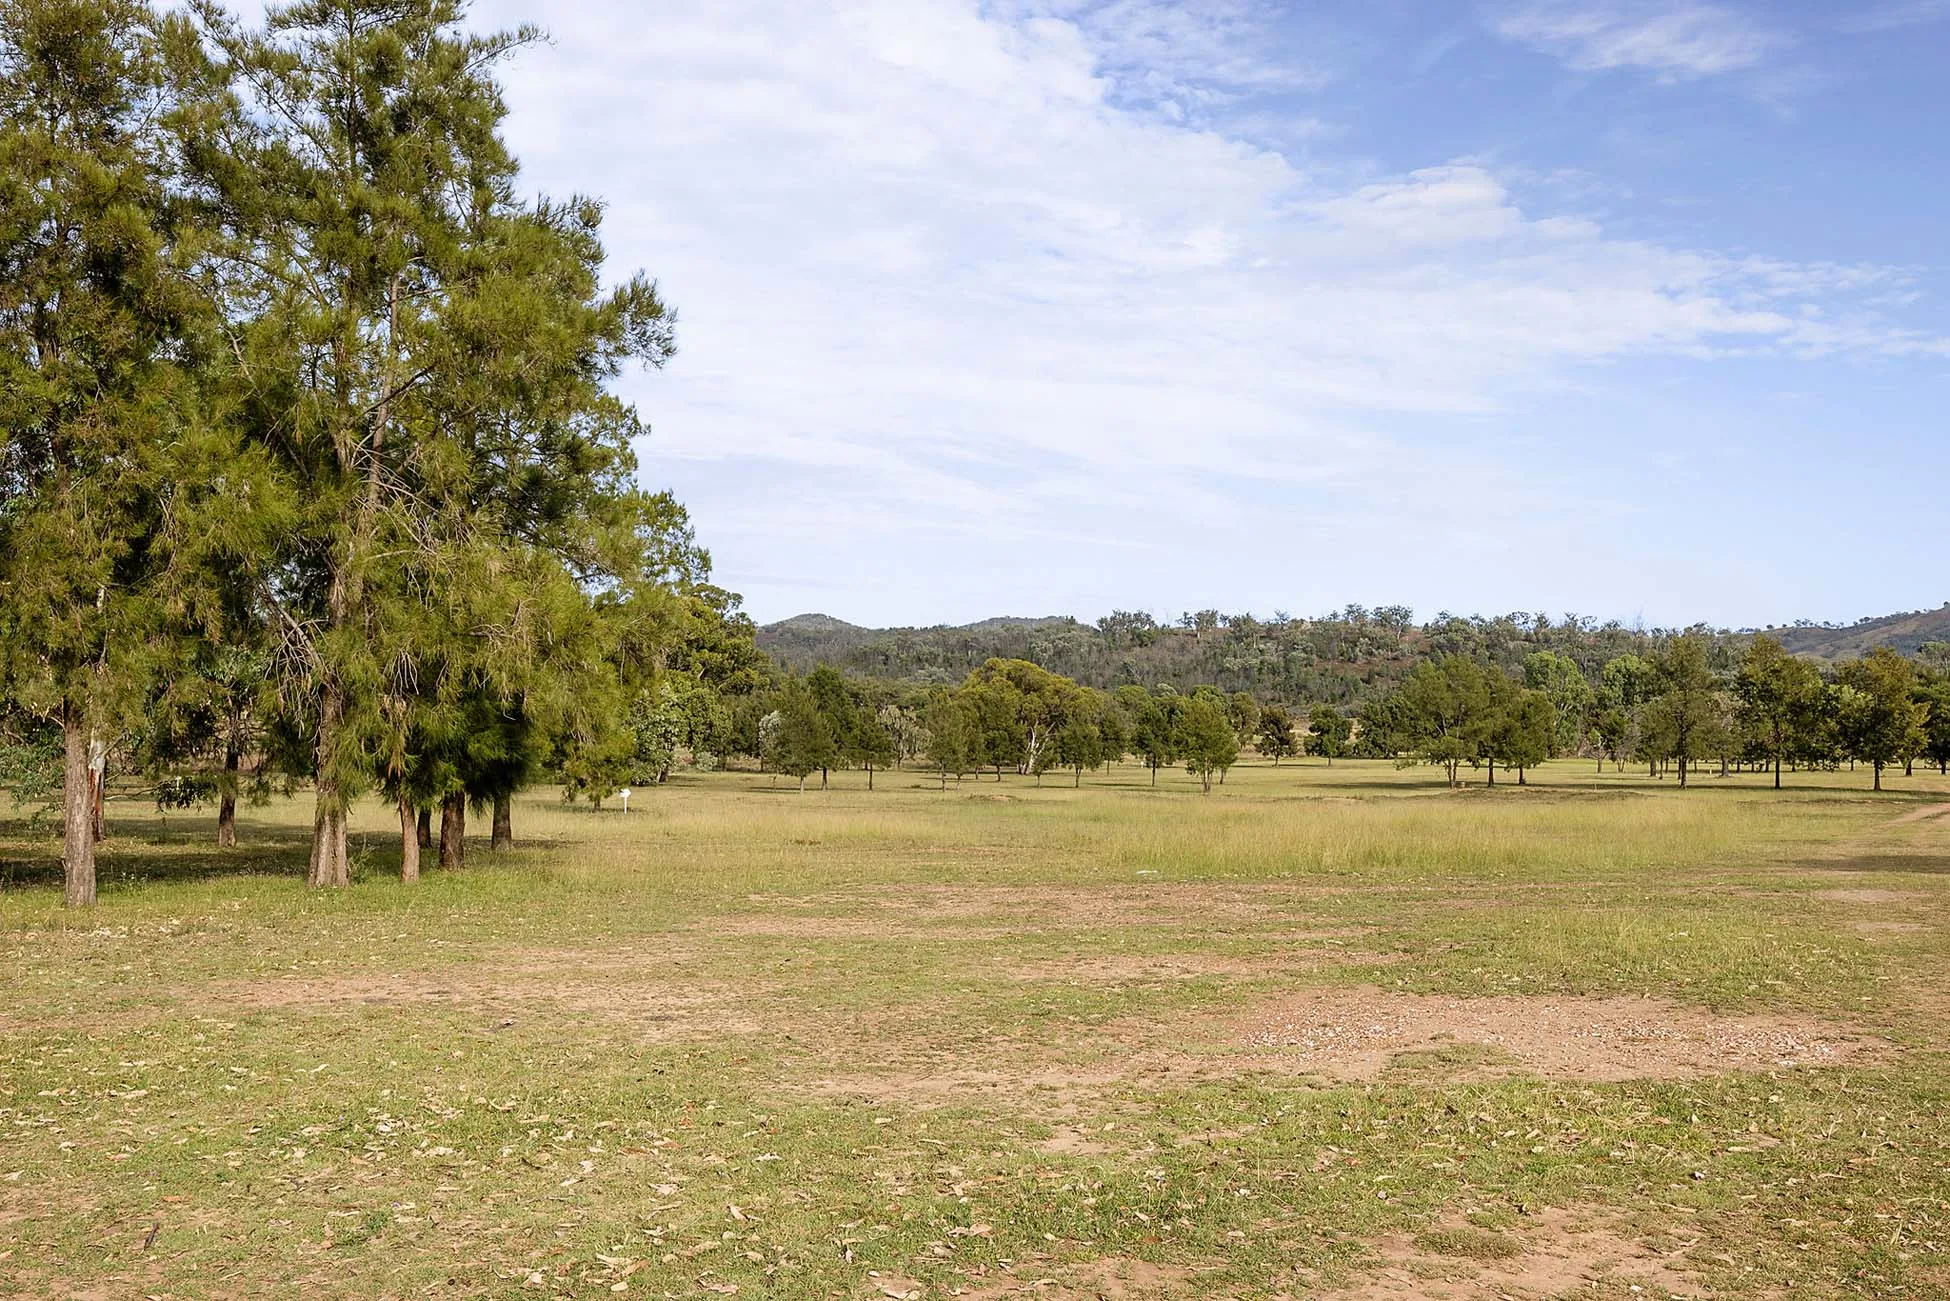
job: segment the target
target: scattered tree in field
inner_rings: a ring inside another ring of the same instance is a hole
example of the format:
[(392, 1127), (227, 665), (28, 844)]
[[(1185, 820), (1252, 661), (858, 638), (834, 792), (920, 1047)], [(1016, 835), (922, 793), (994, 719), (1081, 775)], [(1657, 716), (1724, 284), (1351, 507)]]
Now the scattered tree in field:
[(1590, 725), (1596, 693), (1578, 663), (1568, 656), (1542, 650), (1525, 657), (1522, 682), (1526, 688), (1543, 692), (1551, 705), (1555, 720), (1550, 750), (1553, 755), (1575, 755), (1583, 749)]
[(1352, 749), (1357, 756), (1380, 759), (1397, 759), (1410, 747), (1409, 730), (1400, 692), (1388, 695), (1372, 697), (1362, 703), (1358, 711)]
[[(1226, 712), (1236, 734), (1239, 746), (1244, 747), (1252, 744), (1260, 719), (1261, 711), (1253, 696), (1246, 691), (1236, 691), (1226, 697)], [(1241, 617), (1248, 623), (1252, 622), (1250, 615)]]
[(1326, 758), (1331, 768), (1334, 759), (1345, 754), (1353, 731), (1353, 723), (1336, 708), (1324, 703), (1315, 706), (1310, 715), (1308, 749), (1311, 754)]
[(891, 766), (896, 762), (896, 750), (894, 740), (871, 707), (864, 705), (858, 708), (849, 740), (848, 758), (864, 767), (868, 780), (868, 790), (874, 790), (874, 774), (876, 769)]
[(1635, 654), (1626, 654), (1606, 662), (1595, 692), (1594, 730), (1598, 733), (1605, 751), (1621, 771), (1627, 754), (1636, 750), (1645, 707), (1656, 693), (1658, 674), (1651, 662)]
[(1215, 776), (1230, 768), (1238, 759), (1237, 736), (1222, 705), (1208, 697), (1196, 695), (1185, 700), (1177, 715), (1173, 749), (1186, 765), (1188, 771), (1201, 780), (1204, 793), (1210, 794)]
[(1405, 681), (1398, 702), (1408, 747), (1416, 760), (1443, 767), (1451, 787), (1459, 785), (1458, 771), (1462, 763), (1475, 763), (1481, 759), (1495, 712), (1488, 672), (1472, 660), (1453, 655), (1419, 665)]
[(1847, 754), (1873, 765), (1873, 789), (1881, 791), (1884, 767), (1924, 748), (1927, 706), (1916, 701), (1918, 679), (1912, 663), (1889, 648), (1877, 648), (1861, 659), (1841, 666), (1840, 677), (1844, 694), (1838, 710), (1839, 731)]
[(1654, 655), (1652, 662), (1656, 673), (1657, 693), (1644, 707), (1644, 744), (1648, 757), (1673, 761), (1677, 766), (1680, 787), (1687, 786), (1690, 765), (1715, 753), (1720, 748), (1727, 725), (1727, 712), (1718, 683), (1708, 665), (1706, 641), (1691, 633), (1674, 637)]
[(1527, 770), (1543, 763), (1552, 757), (1554, 746), (1560, 736), (1561, 716), (1550, 694), (1542, 690), (1513, 687), (1502, 700), (1496, 717), (1490, 728), (1484, 752), (1491, 761), (1517, 770), (1519, 786), (1527, 784)]
[(771, 765), (778, 771), (798, 779), (800, 793), (804, 792), (806, 779), (812, 772), (828, 770), (837, 757), (837, 744), (824, 709), (805, 680), (788, 677), (781, 692), (778, 706), (779, 722), (772, 738)]
[(1922, 757), (1939, 768), (1940, 774), (1950, 774), (1950, 670), (1933, 670), (1925, 680), (1919, 694), (1926, 711), (1923, 726)]
[(1062, 765), (1071, 768), (1074, 774), (1073, 786), (1080, 787), (1082, 774), (1087, 769), (1093, 771), (1101, 767), (1108, 758), (1102, 715), (1107, 709), (1102, 703), (1091, 707), (1077, 710), (1066, 721), (1057, 736), (1054, 752)]
[(1256, 747), (1261, 755), (1272, 758), (1276, 767), (1283, 758), (1291, 757), (1297, 750), (1291, 714), (1282, 705), (1268, 705), (1260, 711)]
[(1129, 719), (1130, 750), (1150, 769), (1152, 787), (1156, 787), (1158, 770), (1176, 761), (1178, 755), (1174, 711), (1181, 702), (1175, 697), (1162, 697), (1148, 693), (1138, 687), (1121, 688), (1115, 696)]
[(1795, 753), (1823, 706), (1825, 689), (1818, 672), (1810, 664), (1789, 654), (1777, 639), (1759, 635), (1742, 656), (1733, 682), (1740, 724), (1752, 740), (1758, 753), (1772, 766), (1774, 788), (1781, 789), (1783, 761)]
[(941, 787), (945, 790), (947, 777), (952, 773), (958, 786), (964, 773), (979, 766), (981, 759), (981, 721), (968, 700), (944, 688), (931, 693), (923, 710), (922, 725), (928, 734), (927, 753), (930, 762), (940, 774)]
[(879, 706), (875, 717), (891, 739), (894, 749), (894, 764), (897, 768), (902, 764), (913, 760), (926, 752), (928, 740), (927, 731), (915, 709), (897, 704), (890, 703)]

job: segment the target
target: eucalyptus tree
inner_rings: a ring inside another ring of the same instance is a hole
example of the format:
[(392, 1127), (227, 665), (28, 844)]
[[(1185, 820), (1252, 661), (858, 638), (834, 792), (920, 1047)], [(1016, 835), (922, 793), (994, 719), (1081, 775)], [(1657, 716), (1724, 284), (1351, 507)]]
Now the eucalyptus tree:
[[(247, 107), (232, 135), (198, 160), (230, 216), (230, 345), (251, 388), (245, 414), (304, 506), (259, 590), (306, 681), (316, 800), (309, 880), (319, 886), (347, 883), (346, 807), (387, 758), (387, 704), (418, 684), (427, 650), (383, 635), (388, 597), (413, 587), (389, 572), (413, 567), (432, 591), (492, 568), (497, 549), (564, 545), (558, 531), (625, 493), (636, 415), (603, 389), (632, 360), (660, 363), (672, 348), (670, 314), (641, 275), (601, 290), (600, 205), (589, 199), (523, 204), (514, 197), (518, 165), (497, 134), (505, 109), (494, 72), (510, 53), (538, 38), (533, 28), (479, 35), (462, 29), (458, 0), (306, 0), (270, 9), (261, 29), (245, 30), (208, 3), (197, 11)], [(600, 568), (599, 549), (588, 534), (567, 540), (573, 565)]]

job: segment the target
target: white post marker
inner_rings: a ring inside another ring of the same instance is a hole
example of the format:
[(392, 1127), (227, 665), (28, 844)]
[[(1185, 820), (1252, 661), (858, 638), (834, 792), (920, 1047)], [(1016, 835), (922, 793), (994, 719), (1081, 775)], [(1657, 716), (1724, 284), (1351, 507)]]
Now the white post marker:
[(622, 802), (622, 812), (627, 815), (628, 809), (628, 803), (631, 792), (628, 788), (624, 788), (618, 793)]

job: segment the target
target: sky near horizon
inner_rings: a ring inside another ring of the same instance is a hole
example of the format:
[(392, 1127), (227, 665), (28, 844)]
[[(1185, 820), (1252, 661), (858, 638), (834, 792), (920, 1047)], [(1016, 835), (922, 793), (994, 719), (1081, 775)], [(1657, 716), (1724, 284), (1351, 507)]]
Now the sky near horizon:
[(1352, 602), (1474, 613), (1569, 611), (1658, 625), (1843, 620), (1950, 600), (1942, 537), (1950, 475), (1950, 148), (1950, 1), (1352, 0), (1280, 5), (1249, 0), (719, 0), (662, 4), (488, 0), (473, 9), (478, 27), (540, 21), (552, 38), (507, 67), (508, 136), (535, 191), (601, 195), (614, 270), (648, 270), (679, 312), (678, 355), (625, 387), (650, 425), (641, 477), (686, 502), (724, 583), (761, 622), (815, 610), (872, 626), (1125, 609), (1316, 613)]

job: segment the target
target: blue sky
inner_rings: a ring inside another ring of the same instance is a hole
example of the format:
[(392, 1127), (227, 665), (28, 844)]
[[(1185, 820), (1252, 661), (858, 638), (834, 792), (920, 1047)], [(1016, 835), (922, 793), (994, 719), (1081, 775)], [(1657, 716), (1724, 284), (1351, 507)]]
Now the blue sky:
[(1611, 0), (1266, 4), (1248, 0), (727, 0), (654, 6), (494, 0), (475, 9), (481, 25), (540, 19), (554, 38), (509, 67), (510, 136), (535, 190), (603, 195), (616, 270), (647, 269), (680, 311), (679, 355), (627, 387), (651, 426), (642, 474), (689, 504), (722, 581), (763, 621), (814, 609), (872, 625), (1131, 608), (1316, 612), (1353, 602), (1464, 612), (1571, 611), (1662, 624), (1845, 619), (1950, 600), (1941, 535), (1950, 470), (1950, 258), (1942, 239), (1950, 198), (1950, 0), (1818, 4)]

